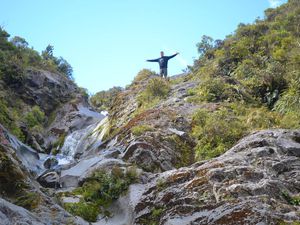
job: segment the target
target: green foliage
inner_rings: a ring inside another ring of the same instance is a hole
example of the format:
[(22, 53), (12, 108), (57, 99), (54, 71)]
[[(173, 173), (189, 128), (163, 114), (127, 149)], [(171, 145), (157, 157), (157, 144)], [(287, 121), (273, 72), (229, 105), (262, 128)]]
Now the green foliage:
[(221, 77), (217, 77), (213, 78), (205, 77), (207, 78), (203, 78), (202, 82), (200, 84), (197, 88), (193, 90), (193, 97), (190, 98), (190, 101), (199, 102), (215, 102), (224, 101), (228, 102), (241, 101), (246, 101), (250, 102), (253, 101), (252, 97), (239, 85), (233, 80), (229, 80)]
[(153, 131), (153, 127), (152, 127), (148, 125), (138, 125), (131, 128), (131, 130), (132, 134), (136, 136), (139, 136), (143, 134), (148, 131)]
[(217, 111), (213, 112), (209, 112), (208, 110), (204, 109), (199, 110), (193, 117), (193, 121), (195, 125), (193, 129), (193, 135), (198, 141), (195, 150), (197, 160), (207, 159), (215, 157), (221, 154), (234, 145), (242, 136), (246, 134), (247, 130), (245, 124), (241, 122), (240, 118), (236, 114), (225, 108), (222, 108)]
[(79, 87), (79, 91), (82, 96), (87, 99), (89, 98), (88, 90), (85, 88)]
[(45, 121), (45, 115), (38, 106), (34, 106), (31, 111), (26, 114), (24, 118), (26, 123), (28, 127), (32, 129), (42, 125)]
[(281, 97), (275, 106), (275, 110), (280, 111), (278, 112), (282, 113), (299, 112), (300, 106), (300, 74), (298, 70), (297, 72), (293, 73), (293, 75), (289, 83), (289, 87), (282, 93)]
[(145, 80), (154, 75), (155, 75), (155, 72), (148, 69), (144, 69), (139, 72), (138, 73), (134, 79), (133, 83), (135, 84), (135, 83)]
[(199, 160), (207, 159), (215, 157), (223, 153), (233, 146), (235, 143), (245, 135), (256, 130), (276, 128), (281, 127), (282, 116), (275, 112), (270, 111), (265, 107), (259, 107), (249, 106), (239, 103), (231, 103), (225, 105), (217, 110), (212, 112), (206, 109), (201, 109), (193, 115), (193, 128), (192, 132), (197, 141), (197, 146), (195, 147), (196, 159)]
[[(285, 96), (281, 101), (290, 103), (297, 99), (296, 94), (293, 101), (291, 97), (297, 88), (292, 88), (283, 92), (291, 81), (290, 74), (299, 70), (300, 63), (299, 58), (300, 42), (299, 37), (299, 4), (294, 1), (290, 1), (277, 9), (271, 9), (266, 11), (266, 20), (258, 20), (253, 24), (250, 25), (240, 24), (234, 35), (230, 35), (218, 45), (214, 45), (212, 39), (206, 36), (202, 38), (202, 40), (198, 45), (198, 49), (201, 56), (195, 63), (193, 71), (205, 81), (201, 82), (199, 90), (201, 93), (197, 101), (225, 101), (228, 97), (240, 100), (239, 92), (235, 89), (244, 90), (251, 95), (252, 98), (266, 104), (271, 110), (280, 96)], [(228, 76), (236, 79), (239, 82), (235, 84), (230, 84), (219, 77)], [(208, 58), (208, 54), (212, 56)]]
[(113, 104), (115, 97), (124, 89), (120, 87), (113, 87), (106, 91), (101, 91), (96, 93), (95, 95), (91, 96), (90, 100), (91, 104), (99, 110), (99, 111), (108, 110), (113, 106)]
[(166, 180), (160, 178), (156, 181), (156, 185), (157, 189), (159, 192), (167, 188), (167, 184)]
[(94, 203), (81, 202), (79, 203), (66, 203), (64, 206), (65, 209), (69, 212), (74, 215), (80, 216), (81, 217), (87, 221), (92, 222), (96, 222), (97, 218), (97, 217), (99, 214), (99, 207), (98, 205)]
[(284, 191), (283, 190), (282, 195), (286, 201), (290, 204), (295, 206), (299, 206), (300, 204), (300, 196), (290, 196), (290, 194), (288, 192)]
[(37, 208), (41, 201), (41, 197), (38, 193), (32, 192), (28, 192), (17, 198), (15, 204), (19, 206), (23, 207), (29, 210), (33, 210), (33, 209)]
[(165, 210), (165, 208), (161, 207), (154, 207), (151, 211), (151, 212), (148, 218), (146, 219), (141, 219), (141, 224), (154, 225), (159, 225), (159, 222), (160, 218)]
[(201, 104), (212, 103), (219, 110), (211, 111), (202, 108), (193, 116), (193, 135), (197, 141), (197, 145), (195, 149), (197, 159), (207, 159), (221, 154), (228, 149), (246, 134), (254, 130), (274, 128), (300, 128), (300, 121), (300, 60), (299, 56), (300, 46), (300, 31), (299, 27), (300, 13), (300, 6), (299, 1), (291, 0), (276, 9), (266, 10), (266, 20), (257, 20), (251, 25), (240, 24), (234, 34), (226, 37), (224, 41), (215, 44), (210, 37), (205, 36), (197, 46), (200, 56), (195, 62), (191, 72), (200, 80), (199, 85), (189, 92), (190, 96), (188, 100), (192, 102)]
[(9, 105), (4, 100), (0, 99), (0, 124), (1, 124), (9, 130), (10, 130), (11, 133), (18, 137), (21, 141), (24, 140), (24, 135), (21, 130), (19, 126), (17, 125), (16, 121), (18, 121), (20, 120), (16, 111), (9, 109), (7, 105)]
[(170, 85), (166, 80), (159, 77), (155, 78), (153, 78), (149, 80), (147, 85), (144, 91), (141, 92), (138, 97), (138, 101), (140, 106), (150, 104), (154, 102), (156, 102), (167, 97), (170, 91)]
[(53, 55), (54, 46), (48, 45), (41, 55), (36, 51), (29, 47), (28, 43), (24, 38), (17, 36), (14, 37), (10, 40), (8, 39), (10, 35), (2, 28), (0, 28), (0, 79), (4, 80), (6, 84), (16, 86), (21, 84), (23, 79), (25, 75), (25, 70), (29, 67), (34, 67), (38, 69), (44, 69), (61, 74), (72, 80), (73, 79), (72, 74), (73, 71), (71, 66), (66, 60), (61, 57), (58, 58)]
[(172, 135), (165, 138), (168, 142), (169, 143), (173, 144), (174, 147), (173, 147), (176, 152), (180, 153), (180, 157), (177, 162), (176, 164), (176, 168), (178, 168), (190, 165), (193, 163), (194, 159), (194, 155), (193, 144), (189, 143), (186, 139), (175, 134)]
[(290, 129), (299, 129), (300, 127), (300, 111), (294, 111), (292, 112), (288, 112), (283, 115), (281, 120), (280, 121), (280, 126), (281, 128)]
[(135, 167), (130, 167), (125, 173), (120, 167), (114, 167), (110, 174), (101, 170), (96, 171), (89, 177), (83, 182), (82, 186), (74, 190), (70, 195), (78, 195), (82, 196), (79, 203), (68, 203), (64, 205), (67, 211), (75, 215), (81, 216), (86, 220), (90, 222), (95, 222), (98, 214), (109, 214), (106, 209), (110, 206), (113, 201), (119, 198), (119, 196), (125, 192), (128, 188), (130, 184), (136, 181), (137, 175)]
[(289, 222), (281, 221), (277, 221), (279, 222), (278, 225), (300, 225), (300, 221)]

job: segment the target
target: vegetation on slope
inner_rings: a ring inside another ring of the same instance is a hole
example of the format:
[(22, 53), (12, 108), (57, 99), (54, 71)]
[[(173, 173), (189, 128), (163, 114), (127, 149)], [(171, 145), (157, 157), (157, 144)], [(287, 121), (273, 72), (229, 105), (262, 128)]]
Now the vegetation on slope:
[(96, 222), (97, 218), (99, 214), (103, 214), (105, 216), (110, 216), (110, 211), (109, 213), (108, 208), (112, 203), (114, 201), (120, 197), (120, 195), (127, 191), (129, 185), (137, 180), (137, 175), (135, 167), (128, 168), (125, 172), (119, 167), (114, 167), (110, 174), (102, 170), (94, 171), (93, 174), (84, 181), (81, 187), (77, 188), (70, 193), (63, 193), (63, 195), (72, 196), (80, 196), (80, 201), (77, 203), (66, 203), (63, 205), (66, 210), (75, 215), (81, 216), (81, 217), (90, 222)]
[[(290, 0), (278, 8), (265, 10), (265, 19), (258, 19), (252, 24), (240, 24), (234, 34), (228, 36), (223, 40), (214, 40), (208, 36), (203, 36), (201, 41), (197, 45), (200, 56), (190, 68), (190, 75), (185, 77), (187, 79), (200, 81), (198, 86), (188, 91), (188, 101), (199, 106), (200, 110), (194, 113), (192, 117), (192, 135), (197, 143), (195, 149), (196, 160), (206, 159), (218, 156), (234, 145), (239, 139), (253, 131), (262, 129), (283, 128), (300, 128), (300, 24), (300, 2), (296, 0)], [(172, 84), (178, 84), (177, 80), (169, 82), (153, 77), (154, 73), (144, 69), (136, 77), (133, 82), (128, 88), (126, 94), (130, 91), (137, 98), (138, 106), (134, 113), (135, 117), (146, 110), (155, 107), (168, 96)], [(137, 134), (143, 132), (132, 130)]]
[(47, 117), (40, 107), (35, 106), (31, 109), (32, 105), (29, 105), (22, 100), (21, 97), (16, 94), (16, 90), (21, 90), (24, 85), (24, 80), (26, 76), (28, 69), (33, 70), (46, 70), (57, 74), (72, 81), (73, 80), (72, 73), (73, 71), (71, 65), (66, 60), (61, 57), (55, 57), (53, 53), (54, 48), (49, 44), (44, 51), (40, 54), (32, 48), (29, 47), (29, 45), (24, 38), (18, 36), (11, 38), (9, 34), (0, 26), (0, 123), (8, 129), (21, 140), (25, 141), (25, 134), (21, 127), (27, 127), (30, 132), (35, 131), (39, 132), (45, 124)]
[(197, 44), (200, 57), (191, 68), (193, 75), (193, 79), (200, 79), (201, 81), (198, 87), (189, 91), (193, 96), (188, 100), (197, 104), (214, 103), (218, 105), (217, 111), (211, 112), (202, 109), (194, 114), (193, 121), (193, 135), (198, 141), (196, 148), (196, 153), (198, 160), (214, 157), (221, 154), (232, 146), (244, 135), (255, 130), (269, 128), (300, 128), (300, 45), (300, 2), (296, 0), (289, 0), (287, 4), (283, 5), (276, 9), (269, 9), (265, 11), (265, 20), (257, 19), (253, 25), (240, 24), (234, 34), (229, 36), (224, 40), (213, 41), (209, 36), (203, 36), (201, 42)]

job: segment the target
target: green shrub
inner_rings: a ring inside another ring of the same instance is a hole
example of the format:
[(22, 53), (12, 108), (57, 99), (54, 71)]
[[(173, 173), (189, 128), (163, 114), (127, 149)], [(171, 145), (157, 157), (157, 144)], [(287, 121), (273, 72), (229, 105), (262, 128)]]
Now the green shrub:
[(165, 210), (165, 208), (163, 207), (154, 207), (151, 211), (151, 212), (148, 218), (146, 220), (145, 218), (141, 219), (140, 223), (144, 225), (159, 225), (159, 222), (160, 218)]
[(67, 211), (74, 215), (76, 215), (81, 217), (87, 221), (92, 222), (96, 222), (97, 218), (97, 217), (99, 214), (99, 207), (98, 205), (94, 203), (91, 203), (83, 202), (82, 201), (78, 203), (66, 203), (64, 206)]
[(125, 173), (120, 167), (114, 167), (110, 174), (104, 171), (100, 170), (96, 171), (89, 177), (83, 182), (82, 186), (74, 190), (70, 195), (78, 195), (82, 196), (79, 203), (68, 203), (64, 205), (67, 211), (75, 215), (81, 216), (86, 220), (90, 222), (95, 222), (99, 214), (109, 214), (106, 209), (110, 206), (113, 201), (119, 198), (119, 196), (125, 192), (128, 188), (130, 184), (136, 181), (137, 175), (135, 167), (128, 169)]
[[(279, 113), (270, 111), (267, 107), (262, 106), (260, 107), (242, 104), (240, 103), (228, 103), (230, 104), (225, 104), (219, 109), (212, 112), (206, 109), (201, 109), (194, 114), (192, 123), (193, 127), (192, 132), (197, 141), (197, 145), (195, 149), (196, 157), (197, 160), (208, 159), (220, 155), (231, 147), (241, 138), (252, 131), (282, 127), (284, 128), (284, 123), (283, 118), (288, 122), (290, 118), (282, 117)], [(299, 120), (291, 121), (285, 126), (291, 126), (292, 123), (297, 128), (296, 124), (299, 124)], [(293, 118), (299, 118), (297, 113)]]
[(155, 75), (155, 72), (148, 69), (144, 69), (140, 71), (139, 71), (135, 78), (134, 79), (133, 83), (139, 82), (145, 80), (154, 75)]
[(147, 125), (138, 125), (131, 128), (131, 130), (132, 134), (136, 136), (139, 136), (143, 134), (148, 131), (153, 131), (153, 128), (151, 126)]
[(265, 107), (262, 107), (258, 108), (249, 108), (247, 112), (246, 123), (248, 127), (252, 130), (257, 130), (274, 128), (278, 126), (279, 126), (281, 117), (278, 113), (270, 111)]
[(24, 120), (25, 118), (25, 122), (29, 128), (35, 128), (33, 127), (38, 126), (42, 125), (45, 120), (45, 113), (40, 110), (39, 106), (34, 106), (31, 111), (26, 114)]
[(290, 204), (295, 206), (299, 206), (300, 204), (300, 196), (293, 196), (289, 195), (289, 193), (285, 191), (284, 192), (283, 190), (282, 195), (286, 201)]
[(9, 109), (7, 106), (7, 104), (4, 100), (0, 99), (0, 124), (1, 124), (8, 129), (8, 130), (22, 141), (24, 141), (25, 138), (23, 133), (20, 128), (17, 124), (17, 121), (18, 123), (20, 119), (16, 110)]
[(170, 85), (166, 80), (159, 77), (155, 78), (153, 78), (149, 80), (147, 85), (144, 91), (141, 92), (138, 97), (138, 102), (140, 106), (144, 105), (144, 106), (148, 104), (149, 105), (152, 103), (157, 102), (167, 97), (170, 91), (171, 90)]
[(113, 87), (106, 91), (101, 91), (96, 93), (95, 95), (91, 96), (90, 101), (94, 107), (95, 107), (100, 111), (105, 110), (109, 110), (113, 105), (114, 100), (119, 93), (124, 89), (120, 87)]
[(195, 125), (193, 128), (193, 135), (197, 140), (197, 144), (195, 148), (196, 159), (199, 160), (207, 159), (215, 157), (221, 154), (227, 150), (231, 147), (242, 137), (246, 134), (248, 130), (246, 126), (239, 117), (229, 110), (225, 108), (222, 108), (214, 112), (211, 112), (205, 109), (202, 109), (197, 112), (196, 113), (193, 118), (193, 122)]
[(299, 129), (300, 127), (300, 111), (294, 111), (292, 112), (288, 112), (283, 115), (281, 120), (280, 121), (280, 126), (281, 128), (290, 129)]
[(28, 192), (17, 198), (15, 204), (19, 206), (23, 207), (29, 210), (33, 210), (33, 209), (37, 208), (41, 201), (41, 196), (37, 193), (32, 192)]
[(298, 112), (300, 108), (300, 74), (299, 72), (291, 74), (293, 75), (289, 83), (289, 86), (287, 90), (282, 93), (282, 95), (275, 105), (275, 110), (282, 113), (293, 112)]

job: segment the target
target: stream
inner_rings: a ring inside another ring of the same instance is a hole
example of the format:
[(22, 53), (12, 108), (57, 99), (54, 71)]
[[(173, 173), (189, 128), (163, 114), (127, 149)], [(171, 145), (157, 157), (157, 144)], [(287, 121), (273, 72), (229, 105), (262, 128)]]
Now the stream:
[[(82, 129), (76, 130), (66, 136), (63, 146), (60, 149), (60, 153), (56, 155), (38, 153), (30, 147), (21, 142), (14, 136), (7, 132), (7, 138), (12, 146), (15, 150), (18, 157), (26, 168), (35, 176), (42, 186), (56, 188), (63, 188), (59, 190), (67, 190), (78, 186), (80, 181), (87, 177), (90, 173), (96, 169), (106, 168), (110, 168), (114, 166), (126, 166), (127, 164), (120, 158), (121, 152), (116, 149), (106, 149), (102, 150), (100, 155), (97, 149), (102, 144), (102, 139), (105, 134), (109, 124), (108, 121), (107, 112), (99, 113), (91, 111), (86, 108), (79, 108), (80, 112), (91, 117), (95, 122), (86, 126)], [(98, 221), (93, 225), (122, 225), (131, 224), (133, 219), (133, 210), (138, 200), (145, 189), (145, 185), (141, 184), (131, 184), (127, 194), (122, 196), (111, 205), (109, 209), (113, 216), (109, 218), (105, 218), (100, 215)], [(41, 182), (41, 178), (45, 183)]]

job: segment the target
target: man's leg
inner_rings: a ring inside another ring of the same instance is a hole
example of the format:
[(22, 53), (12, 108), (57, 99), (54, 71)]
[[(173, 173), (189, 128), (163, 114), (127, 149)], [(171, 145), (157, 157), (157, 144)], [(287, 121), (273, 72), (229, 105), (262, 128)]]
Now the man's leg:
[(160, 71), (160, 76), (163, 77), (164, 71), (165, 70), (161, 68)]
[(166, 80), (167, 77), (167, 72), (168, 74), (167, 69), (168, 68), (164, 68), (164, 77)]

